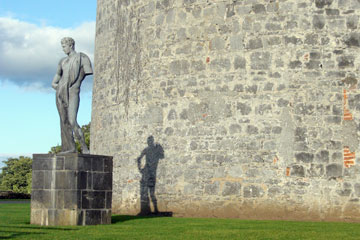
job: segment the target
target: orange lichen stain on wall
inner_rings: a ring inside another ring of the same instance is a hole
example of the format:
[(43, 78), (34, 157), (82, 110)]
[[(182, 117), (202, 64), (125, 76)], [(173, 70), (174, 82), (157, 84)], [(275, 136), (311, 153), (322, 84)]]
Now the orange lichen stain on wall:
[(348, 107), (348, 98), (346, 89), (344, 89), (343, 92), (343, 100), (344, 98), (343, 105), (343, 120), (353, 120), (353, 116), (349, 110)]
[(287, 167), (286, 170), (286, 176), (290, 176), (290, 167)]
[(350, 147), (344, 146), (343, 151), (344, 161), (344, 165), (347, 169), (348, 168), (355, 165), (355, 158), (356, 160), (355, 152), (351, 152), (349, 148)]
[(273, 160), (273, 164), (276, 164), (279, 160), (277, 156), (275, 156)]
[(207, 57), (206, 59), (206, 63), (209, 63), (210, 61), (210, 57)]
[(304, 56), (304, 60), (307, 61), (309, 61), (309, 53), (306, 53)]

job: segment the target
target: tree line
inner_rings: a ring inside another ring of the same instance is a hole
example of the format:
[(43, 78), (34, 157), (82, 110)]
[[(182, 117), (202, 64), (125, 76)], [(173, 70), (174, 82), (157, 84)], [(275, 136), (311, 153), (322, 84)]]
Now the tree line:
[[(18, 157), (20, 158), (8, 158), (5, 162), (4, 160), (5, 167), (3, 167), (0, 176), (0, 190), (7, 191), (11, 191), (16, 193), (31, 194), (32, 167), (32, 158), (23, 156)], [(89, 148), (90, 142), (90, 123), (81, 127), (84, 134), (86, 144)], [(61, 145), (51, 147), (49, 153), (55, 154), (61, 152)], [(81, 154), (81, 148), (80, 143), (76, 140), (77, 151)]]

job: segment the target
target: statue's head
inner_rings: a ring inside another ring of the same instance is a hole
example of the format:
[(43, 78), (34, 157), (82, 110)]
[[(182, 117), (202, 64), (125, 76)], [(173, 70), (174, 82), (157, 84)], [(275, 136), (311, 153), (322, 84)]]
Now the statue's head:
[(73, 38), (69, 37), (65, 37), (61, 39), (61, 43), (63, 50), (67, 55), (72, 51), (74, 51), (75, 47), (75, 42)]

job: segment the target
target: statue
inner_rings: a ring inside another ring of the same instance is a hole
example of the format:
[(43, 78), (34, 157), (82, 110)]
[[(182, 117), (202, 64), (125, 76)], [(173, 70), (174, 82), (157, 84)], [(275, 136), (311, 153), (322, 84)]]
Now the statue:
[(77, 53), (75, 50), (75, 42), (71, 37), (66, 37), (61, 40), (61, 43), (64, 53), (68, 56), (61, 59), (58, 65), (56, 74), (52, 82), (52, 86), (56, 91), (56, 104), (60, 116), (61, 132), (61, 143), (62, 153), (68, 153), (77, 152), (74, 137), (81, 143), (82, 153), (89, 154), (89, 149), (85, 143), (85, 139), (82, 131), (77, 122), (77, 116), (80, 100), (80, 95), (79, 97), (81, 83), (87, 75), (93, 74), (90, 60), (88, 56), (83, 53)]

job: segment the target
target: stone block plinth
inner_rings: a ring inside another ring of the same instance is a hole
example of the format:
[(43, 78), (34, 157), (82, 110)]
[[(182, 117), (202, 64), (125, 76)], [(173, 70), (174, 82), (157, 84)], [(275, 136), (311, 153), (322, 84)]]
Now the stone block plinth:
[(32, 177), (31, 212), (31, 224), (48, 226), (63, 225), (84, 225), (107, 224), (111, 223), (112, 183), (112, 172), (113, 166), (112, 161), (112, 157), (106, 156), (71, 153), (65, 154), (33, 154)]

